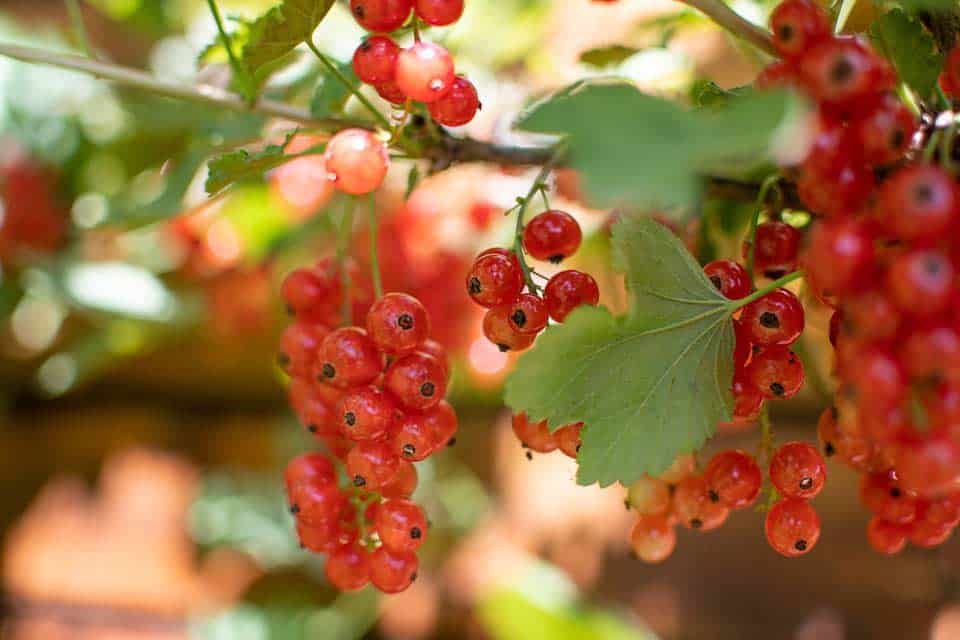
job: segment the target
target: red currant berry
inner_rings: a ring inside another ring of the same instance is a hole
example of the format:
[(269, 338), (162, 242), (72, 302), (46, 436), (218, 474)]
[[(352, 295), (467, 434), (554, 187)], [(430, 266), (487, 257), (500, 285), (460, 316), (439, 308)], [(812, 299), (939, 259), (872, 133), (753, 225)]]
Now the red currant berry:
[(380, 492), (381, 496), (387, 499), (408, 499), (412, 496), (416, 489), (418, 484), (418, 474), (415, 467), (412, 463), (405, 460), (401, 460), (399, 469), (396, 476), (393, 481), (381, 487)]
[(370, 440), (381, 440), (387, 437), (394, 425), (397, 408), (390, 396), (374, 386), (355, 388), (345, 395), (338, 405), (337, 410), (340, 432), (347, 438), (356, 442)]
[(794, 353), (784, 346), (770, 346), (762, 349), (754, 355), (745, 372), (746, 379), (766, 398), (773, 399), (788, 399), (794, 396), (801, 389), (804, 379), (804, 369), (801, 361)]
[(422, 417), (435, 435), (438, 448), (445, 445), (452, 446), (458, 427), (458, 419), (455, 411), (449, 403), (445, 400), (441, 400), (437, 405), (422, 413)]
[(820, 452), (812, 445), (805, 442), (790, 442), (777, 449), (770, 461), (769, 478), (782, 496), (808, 499), (815, 497), (822, 489), (826, 479), (826, 467)]
[(559, 445), (556, 435), (549, 431), (547, 421), (531, 422), (525, 413), (513, 414), (512, 422), (513, 432), (524, 447), (539, 453), (549, 453), (557, 449)]
[(297, 537), (301, 547), (315, 553), (326, 553), (338, 545), (338, 540), (339, 526), (336, 524), (325, 524), (318, 526), (307, 525), (306, 523), (298, 521), (296, 524), (296, 529)]
[(755, 459), (743, 451), (732, 449), (718, 453), (711, 458), (704, 472), (704, 477), (711, 499), (731, 509), (743, 509), (754, 503), (759, 494), (762, 484), (762, 473)]
[(360, 195), (372, 192), (380, 186), (389, 168), (389, 157), (385, 144), (370, 131), (354, 128), (341, 131), (333, 136), (328, 143), (324, 155), (329, 178), (339, 190), (352, 195)]
[(865, 474), (862, 478), (859, 489), (860, 499), (864, 506), (882, 520), (896, 524), (909, 524), (916, 519), (919, 505), (916, 497), (909, 493), (894, 479), (890, 473)]
[(368, 491), (376, 491), (394, 481), (400, 469), (400, 459), (393, 451), (389, 444), (378, 442), (360, 442), (348, 453), (346, 462), (348, 475), (354, 486), (363, 488)]
[(331, 552), (326, 561), (325, 572), (328, 580), (333, 586), (342, 591), (356, 591), (366, 586), (370, 579), (370, 555), (360, 544), (349, 544), (341, 547)]
[(391, 82), (395, 79), (396, 64), (400, 49), (393, 40), (385, 36), (375, 35), (363, 41), (355, 51), (352, 61), (354, 71), (359, 79), (365, 83), (375, 85)]
[(308, 525), (319, 526), (328, 523), (336, 523), (344, 509), (348, 506), (347, 500), (334, 482), (311, 482), (295, 484), (289, 492), (290, 510), (298, 520)]
[(487, 253), (479, 255), (466, 277), (466, 285), (468, 293), (475, 302), (484, 307), (491, 308), (499, 305), (512, 303), (517, 300), (523, 287), (523, 274), (518, 261), (512, 254), (508, 257), (497, 253)]
[(507, 313), (511, 327), (518, 333), (529, 335), (536, 335), (546, 327), (549, 319), (547, 309), (543, 299), (533, 294), (524, 293), (514, 302), (510, 304), (510, 308)]
[(433, 119), (440, 124), (450, 127), (462, 126), (472, 121), (481, 106), (477, 90), (473, 83), (461, 76), (455, 77), (449, 90), (444, 96), (428, 104), (428, 109)]
[(396, 359), (386, 371), (384, 386), (399, 402), (406, 410), (423, 411), (436, 405), (445, 396), (447, 381), (442, 365), (431, 356), (420, 351)]
[[(796, 270), (801, 235), (800, 231), (791, 225), (777, 221), (770, 221), (759, 225), (756, 230), (754, 257), (754, 269), (771, 279), (776, 279)], [(749, 253), (749, 243), (744, 243), (744, 250), (745, 258)]]
[(752, 290), (752, 284), (748, 272), (738, 263), (731, 260), (716, 260), (707, 264), (703, 269), (704, 273), (721, 294), (728, 299), (740, 299), (750, 294)]
[(890, 164), (903, 156), (908, 149), (917, 127), (915, 119), (912, 114), (899, 99), (891, 95), (885, 95), (877, 106), (856, 123), (858, 136), (867, 162), (876, 165)]
[(798, 71), (793, 64), (783, 61), (777, 61), (766, 66), (758, 75), (755, 80), (754, 85), (758, 90), (764, 90), (790, 87), (796, 84)]
[[(843, 316), (843, 330), (860, 340), (884, 340), (893, 338), (897, 334), (901, 321), (900, 314), (884, 290), (872, 289), (851, 297), (845, 301)], [(837, 331), (841, 330), (838, 325)]]
[(771, 345), (790, 345), (798, 339), (804, 328), (804, 312), (803, 307), (796, 295), (787, 289), (779, 288), (743, 307), (740, 323), (745, 328), (749, 341), (753, 344), (764, 346)]
[(293, 381), (290, 390), (291, 402), (299, 420), (307, 432), (317, 437), (338, 435), (339, 431), (336, 415), (336, 407), (342, 394), (333, 388), (320, 385), (311, 385), (307, 379)]
[(784, 498), (775, 503), (767, 514), (765, 525), (765, 531), (768, 542), (774, 550), (786, 557), (795, 557), (809, 552), (816, 544), (819, 538), (821, 525), (819, 517), (814, 509), (807, 501), (797, 498)]
[(514, 329), (511, 323), (511, 317), (512, 305), (502, 305), (488, 310), (483, 319), (483, 331), (485, 336), (498, 347), (501, 352), (524, 350), (533, 344), (537, 335), (520, 333)]
[(907, 543), (907, 531), (906, 527), (887, 522), (874, 515), (869, 521), (867, 527), (867, 540), (871, 547), (877, 552), (888, 555), (893, 555), (901, 552)]
[(665, 515), (640, 516), (632, 528), (630, 535), (630, 543), (633, 550), (639, 559), (648, 564), (654, 564), (662, 562), (671, 555), (676, 545), (676, 532), (673, 526)]
[(401, 592), (408, 588), (417, 577), (418, 565), (417, 556), (411, 552), (392, 552), (385, 547), (381, 547), (372, 554), (370, 561), (370, 582), (383, 593), (391, 594)]
[(579, 223), (568, 213), (558, 210), (548, 210), (537, 215), (527, 223), (523, 231), (523, 246), (525, 251), (534, 258), (540, 260), (548, 260), (552, 263), (557, 264), (577, 251), (582, 241), (582, 233)]
[(293, 323), (286, 328), (280, 339), (280, 350), (278, 356), (278, 365), (292, 377), (309, 377), (321, 342), (330, 332), (324, 325), (312, 324), (297, 321)]
[(915, 546), (926, 549), (934, 548), (942, 544), (949, 538), (953, 531), (952, 527), (940, 525), (935, 525), (924, 522), (917, 522), (910, 525), (909, 541)]
[(581, 432), (583, 425), (582, 421), (577, 423), (569, 424), (562, 427), (553, 434), (560, 450), (566, 455), (571, 458), (576, 459), (578, 455), (581, 445)]
[(285, 484), (288, 492), (295, 486), (299, 484), (332, 484), (336, 477), (336, 472), (332, 462), (325, 456), (319, 453), (306, 453), (293, 458), (288, 464), (284, 473)]
[(403, 293), (388, 293), (374, 303), (368, 312), (366, 326), (368, 334), (380, 350), (389, 355), (402, 355), (416, 350), (427, 339), (430, 329), (429, 319), (427, 310), (417, 298)]
[(849, 293), (866, 286), (870, 281), (875, 258), (874, 247), (874, 238), (867, 225), (857, 220), (839, 219), (816, 222), (810, 234), (808, 248), (802, 260), (807, 280), (819, 291), (834, 295)]
[(703, 477), (691, 475), (683, 479), (676, 485), (673, 495), (673, 510), (682, 526), (704, 532), (719, 527), (727, 518), (729, 514), (729, 509), (718, 501), (712, 499), (709, 488)]
[(799, 58), (818, 40), (828, 37), (831, 33), (830, 21), (825, 11), (812, 0), (786, 0), (775, 7), (770, 16), (769, 22), (775, 48), (780, 55), (786, 58)]
[(906, 488), (917, 492), (924, 496), (936, 495), (951, 490), (955, 485), (956, 479), (960, 473), (960, 447), (945, 433), (924, 433), (917, 436), (906, 439), (899, 443), (895, 452), (895, 464), (901, 484)]
[(960, 521), (960, 507), (956, 493), (942, 497), (921, 502), (919, 506), (917, 520), (934, 525), (956, 527)]
[(424, 414), (416, 413), (405, 414), (400, 422), (396, 433), (393, 439), (393, 450), (404, 459), (414, 462), (424, 460), (446, 443), (434, 429), (430, 420), (426, 418)]
[(421, 40), (400, 52), (397, 63), (396, 82), (398, 87), (408, 98), (429, 104), (445, 96), (451, 89), (455, 80), (453, 60), (448, 51), (439, 45)]
[(340, 388), (346, 388), (370, 383), (381, 373), (383, 366), (382, 357), (376, 346), (364, 330), (356, 327), (345, 327), (331, 332), (321, 343), (319, 356), (316, 361), (314, 374), (319, 381)]
[(552, 276), (544, 289), (543, 298), (550, 316), (554, 320), (562, 323), (575, 308), (584, 305), (596, 306), (599, 301), (599, 289), (593, 277), (586, 273), (574, 270), (564, 270)]
[(817, 168), (811, 160), (806, 161), (802, 166), (797, 182), (798, 195), (810, 211), (829, 217), (845, 217), (856, 214), (866, 205), (875, 185), (875, 178), (872, 169), (858, 159), (844, 157), (843, 161), (830, 172)]
[(937, 250), (916, 249), (899, 255), (891, 262), (887, 275), (886, 286), (893, 301), (904, 314), (920, 317), (931, 317), (942, 313), (949, 307), (954, 287), (955, 268), (947, 255)]
[(881, 219), (886, 229), (897, 238), (909, 241), (924, 242), (936, 241), (948, 234), (960, 211), (960, 190), (954, 182), (952, 176), (938, 166), (926, 164), (910, 164), (898, 170), (884, 182), (880, 190), (879, 197)]
[(671, 505), (671, 498), (670, 487), (662, 478), (653, 478), (645, 473), (641, 478), (632, 484), (628, 489), (627, 504), (641, 516), (654, 515), (666, 515)]
[(380, 97), (386, 101), (394, 105), (401, 105), (406, 101), (407, 97), (399, 87), (394, 80), (390, 80), (383, 82), (377, 83), (374, 87)]
[(385, 33), (397, 30), (405, 23), (413, 8), (413, 0), (350, 0), (351, 12), (359, 24), (368, 31)]
[(935, 326), (916, 329), (909, 333), (901, 344), (898, 352), (899, 358), (907, 374), (914, 379), (925, 379), (931, 381), (960, 379), (960, 332), (949, 326)]
[(338, 277), (324, 270), (300, 268), (290, 272), (283, 281), (280, 292), (289, 312), (304, 320), (312, 322), (319, 322), (326, 318), (338, 305), (341, 295), (340, 281)]
[(806, 86), (818, 100), (840, 108), (861, 108), (893, 87), (895, 76), (887, 63), (862, 41), (852, 37), (837, 37), (822, 40), (805, 53), (800, 63), (801, 75)]
[(423, 21), (432, 26), (444, 26), (452, 24), (458, 20), (463, 13), (464, 5), (464, 0), (415, 0), (415, 9), (416, 13)]
[(378, 507), (374, 524), (382, 544), (389, 550), (395, 552), (413, 552), (424, 542), (427, 531), (427, 521), (422, 509), (411, 501), (400, 499), (388, 500)]
[(741, 377), (735, 376), (732, 389), (735, 401), (735, 405), (733, 415), (734, 421), (740, 423), (751, 421), (757, 417), (763, 404), (764, 398), (762, 394), (747, 381)]

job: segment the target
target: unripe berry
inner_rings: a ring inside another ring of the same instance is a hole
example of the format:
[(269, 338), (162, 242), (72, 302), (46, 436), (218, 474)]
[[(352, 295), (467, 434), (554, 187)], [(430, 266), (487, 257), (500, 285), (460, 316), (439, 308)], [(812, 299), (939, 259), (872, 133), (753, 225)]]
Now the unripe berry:
[(380, 186), (389, 168), (389, 156), (385, 145), (372, 132), (354, 128), (341, 131), (332, 137), (327, 145), (324, 156), (329, 178), (338, 189), (352, 195), (360, 195), (372, 192)]
[(672, 553), (676, 545), (676, 531), (665, 515), (653, 515), (639, 517), (630, 532), (630, 544), (637, 557), (646, 563), (651, 564), (659, 563), (667, 559)]
[(397, 59), (396, 84), (400, 91), (408, 98), (426, 103), (430, 103), (443, 97), (451, 90), (455, 80), (453, 60), (448, 51), (439, 45), (424, 41), (420, 41), (401, 51)]

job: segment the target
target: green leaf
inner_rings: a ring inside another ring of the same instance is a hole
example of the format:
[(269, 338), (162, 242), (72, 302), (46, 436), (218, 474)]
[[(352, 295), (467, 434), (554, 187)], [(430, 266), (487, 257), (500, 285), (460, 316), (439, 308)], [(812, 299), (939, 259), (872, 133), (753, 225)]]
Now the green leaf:
[(697, 201), (702, 188), (700, 172), (719, 166), (728, 171), (746, 161), (754, 165), (765, 159), (779, 129), (797, 117), (799, 100), (790, 93), (774, 92), (755, 93), (729, 100), (722, 108), (692, 112), (672, 102), (643, 94), (630, 84), (598, 80), (576, 83), (535, 104), (521, 118), (517, 126), (525, 130), (563, 135), (567, 146), (566, 162), (581, 173), (588, 199), (598, 207), (618, 207), (642, 211), (675, 207), (689, 207)]
[(943, 55), (936, 50), (934, 40), (917, 19), (910, 17), (900, 9), (893, 9), (874, 21), (870, 28), (870, 38), (874, 44), (893, 64), (901, 80), (911, 87), (924, 99), (930, 96), (935, 86), (944, 61)]
[(613, 45), (605, 47), (596, 48), (583, 52), (580, 56), (580, 62), (596, 68), (601, 68), (618, 65), (631, 56), (640, 51), (640, 49), (619, 45)]
[(954, 13), (958, 10), (958, 4), (957, 0), (899, 0), (898, 3), (904, 10), (911, 14), (915, 14), (922, 11), (928, 11)]
[(694, 104), (699, 107), (718, 107), (726, 105), (730, 99), (740, 96), (746, 95), (750, 89), (749, 87), (736, 87), (728, 90), (722, 88), (711, 80), (699, 80), (694, 82), (689, 93)]
[(644, 473), (660, 474), (678, 454), (699, 448), (720, 421), (730, 420), (733, 403), (731, 392), (733, 337), (730, 305), (710, 282), (678, 238), (660, 224), (647, 218), (622, 218), (612, 231), (616, 267), (625, 273), (633, 304), (627, 316), (615, 319), (606, 308), (586, 307), (575, 310), (563, 324), (548, 327), (532, 350), (523, 355), (506, 383), (506, 403), (516, 411), (526, 411), (532, 419), (548, 419), (552, 429), (577, 421), (584, 421), (578, 480), (582, 484), (630, 484)]
[(250, 73), (257, 87), (261, 86), (272, 72), (285, 64), (287, 56), (299, 45), (312, 37), (313, 33), (333, 5), (333, 0), (283, 0), (280, 4), (274, 7), (251, 24), (248, 37), (241, 54), (241, 62)]
[(348, 87), (341, 79), (330, 73), (325, 74), (321, 79), (315, 90), (310, 105), (311, 115), (316, 118), (322, 118), (342, 114), (346, 103), (352, 93), (351, 89), (359, 88), (360, 80), (356, 75), (351, 64), (332, 60), (341, 74), (350, 82)]
[(245, 180), (258, 179), (266, 172), (283, 164), (290, 159), (284, 152), (295, 132), (287, 133), (284, 143), (279, 145), (271, 144), (260, 151), (252, 153), (244, 149), (229, 152), (212, 159), (209, 163), (209, 173), (204, 186), (209, 195), (215, 194), (233, 183)]
[(404, 196), (404, 200), (407, 201), (419, 182), (420, 176), (419, 168), (415, 163), (407, 174), (407, 183)]

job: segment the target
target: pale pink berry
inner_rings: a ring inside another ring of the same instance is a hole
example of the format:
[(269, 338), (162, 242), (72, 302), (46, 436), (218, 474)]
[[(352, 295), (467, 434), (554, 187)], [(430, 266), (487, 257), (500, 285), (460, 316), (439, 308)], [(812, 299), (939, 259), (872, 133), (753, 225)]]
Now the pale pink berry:
[(430, 103), (443, 97), (451, 88), (455, 79), (453, 59), (445, 48), (433, 43), (421, 41), (402, 51), (398, 56), (395, 81), (398, 87), (408, 98), (426, 103)]
[(329, 141), (324, 155), (328, 179), (341, 191), (354, 195), (366, 194), (378, 188), (386, 175), (389, 165), (389, 156), (385, 145), (371, 132), (361, 129), (354, 128), (344, 130), (338, 133)]

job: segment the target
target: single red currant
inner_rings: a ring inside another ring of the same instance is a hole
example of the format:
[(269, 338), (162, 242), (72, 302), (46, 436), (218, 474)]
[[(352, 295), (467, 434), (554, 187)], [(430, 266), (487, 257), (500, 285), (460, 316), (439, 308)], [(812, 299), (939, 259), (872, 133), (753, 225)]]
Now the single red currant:
[(332, 484), (336, 477), (336, 472), (332, 462), (325, 456), (319, 453), (306, 453), (293, 458), (288, 464), (284, 473), (285, 484), (288, 492), (295, 486), (299, 484)]
[(376, 550), (372, 555), (370, 561), (370, 582), (383, 593), (391, 594), (401, 592), (408, 588), (417, 577), (418, 565), (417, 556), (411, 552), (392, 552), (384, 546)]
[(820, 452), (812, 445), (805, 442), (790, 442), (777, 449), (770, 461), (769, 474), (770, 479), (782, 496), (808, 499), (815, 497), (822, 489), (826, 479), (826, 467)]
[(740, 323), (745, 328), (749, 341), (753, 344), (764, 346), (773, 345), (790, 345), (798, 339), (803, 330), (805, 317), (803, 307), (797, 296), (787, 289), (779, 288), (743, 307)]
[(317, 437), (324, 436), (334, 436), (340, 434), (336, 416), (336, 407), (342, 394), (339, 390), (321, 385), (312, 385), (305, 379), (292, 381), (290, 392), (291, 402), (299, 420), (307, 432)]
[(407, 413), (399, 422), (397, 431), (393, 438), (393, 450), (404, 459), (414, 462), (424, 460), (447, 442), (439, 438), (443, 437), (434, 430), (431, 421), (425, 418), (423, 413)]
[[(756, 230), (754, 256), (754, 269), (770, 279), (776, 279), (796, 270), (801, 236), (800, 231), (791, 225), (778, 221), (770, 221), (759, 225)], [(744, 247), (744, 258), (749, 254), (749, 242), (745, 242)]]
[(908, 149), (917, 127), (916, 121), (909, 109), (894, 95), (885, 95), (874, 109), (856, 122), (858, 136), (867, 162), (876, 165), (890, 164), (902, 157)]
[(549, 431), (548, 425), (546, 420), (535, 422), (530, 421), (525, 413), (513, 414), (512, 423), (513, 431), (523, 446), (539, 453), (549, 453), (557, 449), (559, 444), (555, 435)]
[(424, 542), (427, 531), (427, 521), (422, 509), (411, 501), (402, 499), (392, 499), (381, 504), (377, 510), (374, 524), (382, 544), (389, 550), (393, 552), (413, 552)]
[(452, 24), (458, 20), (463, 13), (464, 5), (464, 0), (415, 0), (415, 9), (416, 13), (423, 21), (432, 26), (444, 26)]
[(400, 469), (400, 459), (388, 443), (376, 442), (359, 442), (349, 453), (346, 460), (348, 476), (352, 479), (353, 485), (369, 491), (376, 491), (394, 481)]
[(867, 527), (867, 540), (871, 547), (877, 552), (888, 555), (894, 555), (902, 551), (906, 544), (908, 529), (902, 526), (891, 523), (874, 516), (869, 521)]
[(507, 313), (511, 327), (518, 333), (529, 335), (536, 335), (547, 326), (549, 318), (546, 306), (542, 298), (530, 293), (523, 293), (511, 305)]
[(453, 60), (448, 51), (439, 45), (420, 40), (399, 54), (395, 79), (397, 86), (408, 98), (429, 104), (445, 96), (451, 89), (455, 80)]
[(280, 350), (278, 356), (278, 363), (290, 376), (304, 378), (310, 375), (321, 341), (331, 332), (328, 328), (322, 325), (298, 321), (289, 325), (282, 334), (280, 340)]
[(416, 350), (427, 338), (430, 331), (430, 324), (427, 310), (417, 298), (403, 293), (388, 293), (374, 303), (368, 313), (366, 323), (368, 335), (381, 351), (389, 355), (402, 355)]
[(482, 107), (476, 88), (472, 82), (461, 76), (456, 76), (453, 81), (449, 90), (445, 95), (428, 104), (428, 109), (433, 119), (440, 124), (450, 127), (462, 126), (472, 121), (477, 112)]
[(819, 101), (844, 109), (861, 108), (893, 87), (896, 78), (889, 65), (861, 40), (851, 37), (836, 37), (821, 40), (805, 53), (800, 63), (801, 76), (805, 85)]
[(753, 504), (759, 494), (762, 484), (762, 473), (755, 459), (743, 451), (732, 449), (713, 455), (704, 472), (704, 480), (708, 488), (710, 499), (732, 509), (743, 509)]
[(882, 520), (892, 523), (902, 525), (912, 523), (917, 517), (919, 506), (918, 501), (914, 495), (904, 489), (891, 472), (866, 474), (862, 477), (859, 489), (859, 497), (864, 506)]
[(582, 233), (579, 223), (568, 213), (558, 210), (547, 210), (537, 215), (526, 224), (523, 231), (523, 248), (531, 256), (540, 260), (548, 260), (552, 263), (557, 264), (577, 251), (582, 241)]
[(518, 261), (512, 254), (508, 257), (498, 253), (484, 253), (477, 258), (466, 277), (466, 285), (468, 293), (475, 302), (484, 307), (491, 308), (499, 305), (512, 303), (517, 300), (523, 287), (523, 274)]
[(829, 37), (831, 30), (829, 18), (824, 10), (812, 0), (786, 0), (775, 7), (770, 16), (769, 23), (774, 45), (780, 55), (786, 58), (799, 58), (818, 40)]
[(671, 555), (676, 545), (676, 530), (665, 515), (640, 516), (632, 528), (630, 535), (630, 544), (637, 557), (648, 564), (654, 564), (662, 562)]
[(599, 301), (599, 289), (595, 280), (589, 274), (574, 270), (564, 270), (552, 276), (544, 289), (543, 298), (551, 318), (558, 322), (563, 322), (569, 313), (579, 306), (586, 305), (596, 306)]
[(326, 561), (325, 571), (328, 581), (335, 587), (341, 591), (355, 591), (364, 587), (370, 580), (370, 555), (364, 547), (356, 544), (345, 545), (331, 552)]
[(900, 363), (890, 350), (879, 345), (865, 348), (859, 351), (854, 362), (843, 370), (848, 373), (849, 380), (855, 389), (861, 402), (877, 406), (887, 407), (900, 404), (907, 395), (907, 382), (905, 373)]
[(389, 483), (380, 488), (379, 493), (386, 499), (408, 499), (412, 496), (416, 489), (418, 484), (418, 474), (416, 468), (412, 463), (405, 460), (401, 460), (399, 469), (395, 478)]
[(740, 299), (750, 294), (752, 290), (752, 282), (745, 268), (736, 262), (731, 260), (716, 260), (707, 264), (703, 269), (705, 275), (723, 296), (729, 299)]
[(353, 441), (382, 440), (391, 432), (395, 422), (397, 409), (396, 405), (388, 394), (373, 386), (368, 386), (353, 389), (344, 396), (337, 407), (337, 413), (340, 431), (345, 437)]
[(483, 331), (485, 336), (498, 347), (501, 352), (514, 351), (521, 351), (531, 346), (536, 338), (536, 334), (523, 334), (513, 328), (510, 315), (512, 310), (512, 305), (502, 305), (488, 310), (483, 319)]
[(691, 475), (683, 479), (676, 485), (673, 495), (673, 510), (682, 526), (704, 532), (719, 527), (727, 518), (729, 514), (729, 509), (718, 501), (712, 499), (709, 488), (703, 477)]
[(894, 459), (900, 481), (904, 488), (918, 492), (921, 496), (930, 496), (941, 494), (954, 488), (957, 478), (960, 473), (960, 447), (946, 433), (924, 433), (917, 436), (903, 439), (896, 448)]
[(316, 269), (300, 268), (290, 272), (283, 281), (280, 292), (289, 312), (296, 315), (300, 319), (313, 322), (319, 322), (326, 318), (330, 311), (334, 311), (341, 298), (340, 278), (324, 270)]
[(579, 422), (566, 425), (557, 430), (553, 435), (557, 442), (559, 448), (565, 455), (576, 460), (581, 446), (581, 431), (583, 426), (583, 422)]
[(360, 195), (372, 192), (380, 186), (389, 168), (389, 158), (386, 146), (370, 131), (354, 128), (341, 131), (333, 136), (328, 143), (324, 154), (329, 178), (338, 189), (352, 195)]
[(670, 488), (664, 480), (645, 474), (628, 488), (627, 502), (640, 516), (657, 515), (666, 515), (671, 505), (671, 495)]
[(354, 71), (359, 79), (365, 83), (375, 85), (392, 82), (395, 77), (397, 59), (400, 49), (393, 40), (385, 36), (376, 35), (364, 40), (355, 51), (352, 61)]
[(768, 542), (774, 550), (786, 557), (795, 557), (809, 552), (816, 544), (819, 538), (821, 526), (819, 517), (814, 509), (807, 501), (797, 498), (784, 498), (775, 503), (767, 514), (765, 525), (765, 531)]
[(910, 164), (898, 170), (886, 180), (880, 188), (879, 197), (880, 215), (882, 223), (889, 232), (900, 239), (917, 242), (932, 242), (948, 235), (960, 211), (960, 192), (951, 175), (938, 166), (929, 164)]
[(766, 398), (773, 399), (787, 399), (793, 397), (801, 389), (804, 379), (804, 371), (802, 363), (798, 357), (785, 346), (770, 346), (762, 349), (754, 355), (745, 372), (746, 379)]
[(364, 330), (356, 327), (345, 327), (331, 332), (321, 343), (319, 356), (315, 363), (314, 374), (319, 381), (340, 388), (346, 388), (370, 383), (381, 373), (383, 366), (382, 357), (376, 346)]
[(436, 405), (446, 394), (447, 379), (442, 365), (431, 356), (419, 351), (396, 359), (388, 368), (385, 377), (384, 386), (405, 409), (417, 411), (424, 411)]
[(414, 0), (350, 0), (350, 6), (351, 12), (359, 24), (368, 31), (385, 33), (397, 30), (404, 24), (412, 11)]
[[(897, 333), (901, 323), (901, 315), (886, 292), (881, 289), (871, 289), (855, 295), (845, 300), (843, 315), (843, 328), (845, 332), (862, 340), (884, 340), (893, 338)], [(837, 331), (841, 330), (838, 325)]]
[(320, 481), (322, 482), (302, 482), (295, 484), (289, 492), (290, 509), (297, 519), (309, 525), (318, 526), (328, 523), (336, 523), (344, 509), (348, 506), (346, 498), (340, 491), (336, 484), (332, 482)]
[(815, 222), (810, 235), (808, 248), (803, 258), (803, 264), (807, 280), (818, 290), (831, 295), (846, 294), (867, 286), (871, 281), (871, 273), (875, 263), (874, 238), (867, 225), (859, 220), (844, 219)]
[(916, 249), (898, 255), (891, 263), (887, 274), (886, 287), (893, 301), (904, 314), (919, 317), (931, 317), (943, 313), (949, 306), (954, 288), (954, 279), (956, 271), (950, 258), (939, 250)]

